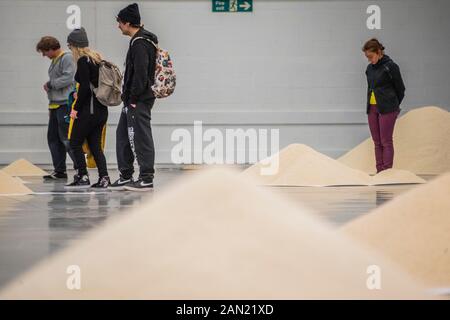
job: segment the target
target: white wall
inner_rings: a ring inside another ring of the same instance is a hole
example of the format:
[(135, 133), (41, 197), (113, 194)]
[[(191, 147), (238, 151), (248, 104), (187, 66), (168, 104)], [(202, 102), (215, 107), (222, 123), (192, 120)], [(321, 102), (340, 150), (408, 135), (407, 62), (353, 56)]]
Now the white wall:
[[(388, 53), (401, 67), (407, 88), (404, 110), (426, 105), (437, 105), (450, 110), (449, 62), (450, 3), (444, 0), (386, 1), (268, 1), (254, 0), (254, 13), (228, 14), (212, 13), (210, 1), (139, 1), (142, 18), (146, 28), (159, 35), (161, 45), (171, 51), (178, 77), (176, 93), (167, 100), (157, 102), (152, 116), (158, 163), (170, 163), (170, 149), (176, 143), (170, 141), (170, 134), (177, 127), (192, 127), (194, 120), (202, 120), (205, 127), (232, 128), (280, 128), (280, 148), (292, 142), (305, 143), (331, 156), (338, 156), (368, 136), (365, 113), (366, 83), (364, 73), (367, 64), (360, 49), (364, 41), (376, 35), (384, 42)], [(50, 160), (46, 139), (47, 101), (41, 85), (47, 80), (48, 61), (35, 52), (35, 44), (42, 35), (55, 35), (64, 45), (69, 31), (66, 27), (66, 8), (71, 4), (80, 5), (82, 12), (82, 24), (90, 36), (91, 46), (122, 67), (128, 41), (117, 28), (115, 17), (118, 11), (130, 2), (114, 1), (32, 1), (0, 1), (0, 43), (0, 163), (7, 163), (23, 156), (36, 163), (49, 164)], [(366, 28), (366, 9), (371, 3), (381, 6), (382, 29), (374, 32)], [(115, 162), (114, 149), (114, 135), (118, 109), (111, 109), (107, 146), (108, 162)]]

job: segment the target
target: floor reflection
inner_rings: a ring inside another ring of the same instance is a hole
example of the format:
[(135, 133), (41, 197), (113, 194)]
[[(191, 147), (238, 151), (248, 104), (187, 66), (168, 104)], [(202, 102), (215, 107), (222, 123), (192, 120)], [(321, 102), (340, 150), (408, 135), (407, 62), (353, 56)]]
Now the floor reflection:
[[(128, 214), (143, 201), (150, 201), (160, 192), (182, 175), (194, 174), (195, 170), (163, 170), (158, 172), (155, 191), (148, 193), (99, 191), (95, 193), (90, 191), (74, 192), (65, 192), (63, 182), (53, 183), (45, 183), (39, 178), (26, 178), (27, 184), (36, 194), (32, 196), (13, 197), (9, 196), (0, 196), (0, 287), (41, 260), (85, 237), (89, 232), (93, 232), (114, 217)], [(306, 188), (275, 188), (300, 206), (311, 208), (314, 213), (333, 224), (339, 226), (367, 213), (415, 186), (411, 185), (401, 185), (399, 186)], [(96, 177), (90, 177), (94, 181)]]

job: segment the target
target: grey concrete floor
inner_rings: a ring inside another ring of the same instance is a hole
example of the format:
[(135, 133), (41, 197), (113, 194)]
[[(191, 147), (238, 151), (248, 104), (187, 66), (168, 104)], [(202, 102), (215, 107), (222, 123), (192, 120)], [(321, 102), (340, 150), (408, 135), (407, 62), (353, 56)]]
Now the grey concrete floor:
[[(94, 193), (89, 191), (73, 192), (65, 192), (63, 182), (44, 183), (41, 178), (35, 177), (22, 178), (30, 189), (38, 194), (30, 196), (0, 196), (0, 287), (41, 260), (47, 258), (59, 250), (75, 242), (84, 236), (89, 231), (93, 230), (113, 216), (127, 213), (127, 209), (137, 206), (143, 199), (154, 197), (181, 176), (193, 174), (196, 170), (158, 169), (155, 181), (155, 190), (147, 193), (125, 192), (114, 192), (106, 191)], [(302, 187), (277, 188), (294, 201), (310, 207), (315, 212), (333, 224), (338, 226), (366, 213), (406, 191), (414, 187), (414, 185), (395, 185), (397, 186), (308, 188)], [(97, 176), (91, 175), (91, 182), (95, 181)]]

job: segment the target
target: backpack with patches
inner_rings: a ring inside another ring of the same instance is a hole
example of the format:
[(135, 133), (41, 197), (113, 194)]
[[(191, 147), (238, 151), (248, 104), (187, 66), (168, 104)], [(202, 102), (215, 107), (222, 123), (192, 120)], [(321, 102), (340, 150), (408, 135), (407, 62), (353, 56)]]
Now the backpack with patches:
[(165, 98), (169, 96), (174, 92), (176, 84), (176, 75), (173, 67), (173, 63), (168, 52), (160, 47), (152, 41), (146, 38), (142, 37), (138, 37), (133, 40), (132, 45), (135, 41), (139, 39), (143, 39), (151, 43), (156, 49), (156, 60), (154, 80), (154, 84), (151, 88), (153, 92), (155, 97), (160, 99)]

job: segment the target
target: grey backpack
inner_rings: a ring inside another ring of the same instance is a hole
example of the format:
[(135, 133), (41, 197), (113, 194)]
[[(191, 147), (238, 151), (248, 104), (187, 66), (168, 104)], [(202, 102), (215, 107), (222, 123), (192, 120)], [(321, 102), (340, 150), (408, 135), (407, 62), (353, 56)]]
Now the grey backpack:
[(93, 89), (94, 92), (99, 102), (106, 106), (117, 106), (122, 103), (121, 94), (122, 79), (123, 77), (118, 67), (112, 63), (104, 60), (102, 60), (99, 65), (99, 74), (98, 87)]

